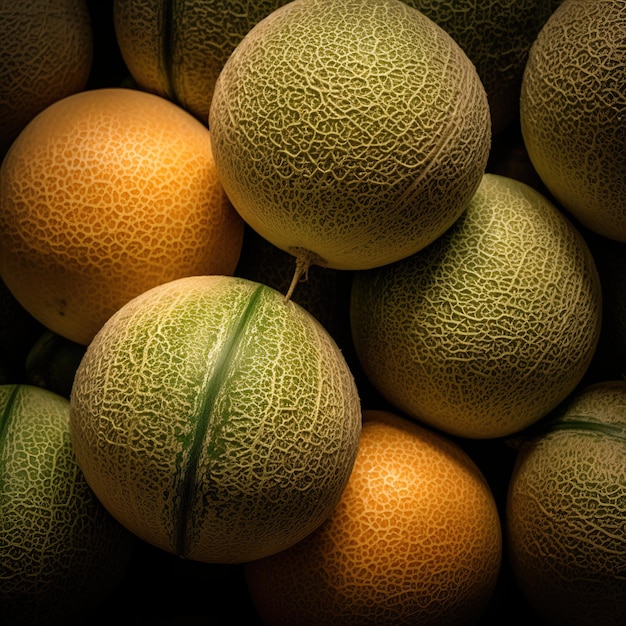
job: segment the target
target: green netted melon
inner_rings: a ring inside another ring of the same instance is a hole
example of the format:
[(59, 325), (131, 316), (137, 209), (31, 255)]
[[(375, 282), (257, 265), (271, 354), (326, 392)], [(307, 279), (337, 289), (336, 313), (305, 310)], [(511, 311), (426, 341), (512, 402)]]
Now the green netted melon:
[(471, 0), (404, 0), (408, 4), (418, 9), (446, 30), (463, 49), (475, 66), (487, 93), (491, 113), (493, 134), (497, 134), (510, 125), (519, 116), (519, 96), (521, 83), (529, 49), (540, 30), (554, 9), (548, 0), (492, 0), (488, 2)]
[(506, 526), (510, 559), (514, 574), (525, 596), (546, 624), (566, 624), (570, 626), (624, 626), (626, 618), (626, 383), (622, 380), (601, 382), (584, 388), (566, 402), (535, 436), (522, 443), (510, 483), (506, 509)]
[(288, 0), (244, 0), (237, 2), (230, 0), (187, 0), (183, 3), (163, 0), (114, 0), (113, 7), (115, 34), (124, 61), (135, 81), (142, 88), (173, 100), (188, 110), (206, 124), (215, 82), (224, 64), (238, 43), (257, 22)]
[(523, 79), (520, 104), (521, 127), (530, 158), (546, 186), (561, 205), (586, 227), (604, 236), (626, 243), (626, 0), (564, 0), (545, 25), (531, 48)]
[(198, 561), (220, 563), (245, 562), (283, 549), (307, 535), (330, 514), (345, 487), (355, 458), (361, 426), (360, 403), (352, 375), (334, 340), (313, 316), (272, 288), (243, 278), (219, 276), (198, 276), (166, 283), (135, 298), (111, 317), (89, 346), (76, 374), (70, 400), (72, 433), (77, 459), (96, 495), (122, 524), (146, 541), (162, 549)]
[(96, 606), (112, 592), (126, 570), (132, 546), (132, 536), (110, 516), (91, 491), (76, 461), (70, 438), (70, 401), (50, 391), (32, 385), (0, 385), (0, 622), (5, 626), (23, 626), (67, 624), (83, 611)]
[(505, 436), (529, 426), (550, 411), (572, 391), (585, 375), (599, 340), (601, 321), (601, 288), (594, 260), (584, 239), (567, 218), (541, 194), (523, 182), (487, 173), (467, 209), (449, 231), (421, 252), (391, 265), (355, 273), (352, 290), (351, 323), (356, 352), (367, 377), (388, 401), (412, 417), (455, 435), (478, 438)]
[(478, 185), (485, 168), (490, 144), (490, 114), (485, 90), (470, 60), (451, 36), (422, 13), (398, 0), (297, 0), (277, 9), (254, 27), (241, 41), (218, 77), (209, 116), (215, 160), (224, 189), (242, 218), (269, 242), (301, 259), (302, 265), (317, 264), (337, 269), (363, 269), (389, 263), (414, 253), (438, 237), (459, 217)]

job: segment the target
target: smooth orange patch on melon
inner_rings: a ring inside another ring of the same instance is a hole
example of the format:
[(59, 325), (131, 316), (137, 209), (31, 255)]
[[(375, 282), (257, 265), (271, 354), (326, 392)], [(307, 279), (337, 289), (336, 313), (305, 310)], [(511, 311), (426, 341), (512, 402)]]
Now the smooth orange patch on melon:
[(93, 60), (93, 36), (89, 12), (85, 0), (20, 0), (0, 2), (0, 21), (2, 32), (0, 39), (0, 56), (3, 66), (0, 75), (0, 160), (18, 134), (33, 117), (49, 105), (84, 88), (88, 80)]
[(230, 276), (200, 276), (179, 279), (153, 288), (132, 300), (111, 317), (90, 344), (77, 370), (71, 396), (72, 437), (78, 461), (95, 493), (118, 520), (143, 539), (167, 551), (198, 561), (232, 563), (263, 557), (294, 544), (320, 525), (334, 508), (348, 480), (357, 450), (361, 421), (360, 403), (353, 377), (337, 345), (317, 320), (294, 302), (285, 302), (282, 294), (260, 283)]
[(513, 572), (529, 602), (547, 624), (567, 624), (573, 626), (624, 626), (626, 618), (626, 383), (622, 381), (604, 381), (582, 389), (566, 402), (545, 424), (545, 428), (523, 443), (511, 478), (506, 508), (507, 539)]
[(487, 173), (467, 209), (449, 231), (418, 254), (387, 266), (354, 274), (351, 307), (351, 324), (356, 352), (369, 380), (391, 404), (412, 417), (458, 436), (481, 438), (505, 436), (517, 432), (543, 417), (574, 390), (588, 369), (599, 340), (602, 308), (601, 287), (595, 263), (586, 242), (568, 219), (547, 198), (523, 182)]
[(486, 93), (474, 67), (457, 43), (428, 17), (398, 0), (296, 0), (272, 12), (245, 36), (226, 63), (216, 83), (209, 118), (219, 176), (235, 208), (255, 231), (278, 247), (304, 261), (301, 265), (316, 264), (338, 269), (362, 269), (386, 264), (418, 251), (444, 232), (459, 216), (476, 189), (486, 165), (490, 142), (490, 116)]
[(525, 143), (533, 165), (547, 187), (562, 206), (589, 229), (607, 237), (626, 243), (626, 0), (565, 0), (554, 12), (539, 34), (530, 51), (523, 78), (520, 105), (520, 120)]
[(243, 223), (226, 196), (216, 173), (209, 130), (189, 114), (163, 98), (134, 90), (113, 88), (78, 93), (48, 107), (25, 128), (8, 153), (0, 173), (0, 275), (22, 306), (50, 329), (75, 342), (87, 344), (109, 316), (131, 298), (156, 285), (184, 276), (203, 274), (232, 274), (237, 264), (243, 240)]
[(381, 411), (365, 411), (358, 453), (350, 479), (339, 503), (327, 521), (316, 531), (293, 547), (272, 556), (245, 565), (251, 597), (266, 626), (318, 626), (322, 624), (384, 625), (419, 624), (423, 626), (472, 624), (482, 613), (492, 595), (500, 567), (502, 543), (499, 517), (491, 490), (474, 463), (457, 445), (443, 436), (392, 413)]

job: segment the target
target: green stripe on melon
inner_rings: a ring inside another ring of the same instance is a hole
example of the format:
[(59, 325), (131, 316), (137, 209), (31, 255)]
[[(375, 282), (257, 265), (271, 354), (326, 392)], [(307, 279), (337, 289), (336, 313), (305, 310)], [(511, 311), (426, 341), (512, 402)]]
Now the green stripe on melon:
[(197, 560), (211, 562), (241, 562), (275, 552), (297, 541), (322, 522), (335, 505), (347, 481), (356, 453), (360, 428), (360, 404), (352, 375), (334, 340), (310, 314), (269, 287), (242, 278), (211, 276), (174, 281), (144, 293), (115, 314), (91, 343), (77, 372), (71, 398), (73, 439), (79, 463), (97, 495), (114, 516), (137, 535), (163, 549)]
[(600, 382), (580, 390), (559, 407), (536, 435), (522, 443), (510, 482), (506, 506), (506, 528), (509, 554), (514, 575), (529, 603), (546, 624), (574, 624), (578, 626), (623, 626), (626, 615), (626, 383), (621, 380)]

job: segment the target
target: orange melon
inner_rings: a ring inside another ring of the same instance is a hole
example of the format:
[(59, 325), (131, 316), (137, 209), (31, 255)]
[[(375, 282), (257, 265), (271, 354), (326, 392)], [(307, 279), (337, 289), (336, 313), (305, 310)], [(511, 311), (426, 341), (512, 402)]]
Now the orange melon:
[(0, 58), (2, 58), (3, 70), (0, 74), (0, 160), (18, 134), (34, 116), (54, 102), (84, 89), (89, 78), (93, 57), (93, 37), (90, 16), (86, 0), (21, 0), (17, 2), (1, 2), (0, 7), (0, 22), (2, 29), (0, 40)]
[(78, 466), (71, 445), (69, 420), (70, 406), (68, 400), (50, 391), (27, 385), (0, 385), (0, 622), (13, 626), (28, 626), (71, 623), (82, 612), (94, 608), (107, 597), (120, 582), (129, 562), (133, 536), (113, 519), (95, 497)]
[(113, 11), (115, 35), (122, 57), (132, 76), (141, 88), (173, 100), (206, 124), (215, 83), (224, 64), (238, 43), (257, 22), (287, 1), (285, 0), (245, 0), (236, 4), (213, 0), (187, 0), (183, 3), (147, 0), (113, 0)]
[(626, 109), (626, 0), (565, 0), (546, 23), (531, 48), (523, 79), (520, 104), (520, 118), (525, 143), (535, 168), (547, 187), (557, 200), (577, 220), (591, 230), (610, 238), (626, 242), (626, 138), (624, 117)]
[(489, 438), (510, 435), (538, 421), (574, 390), (588, 369), (599, 340), (602, 314), (602, 294), (596, 266), (586, 242), (567, 218), (541, 194), (523, 182), (487, 173), (466, 211), (447, 233), (416, 255), (381, 268), (355, 273), (352, 290), (351, 325), (357, 355), (369, 380), (392, 405), (411, 416), (449, 433), (464, 437)]
[(217, 168), (226, 192), (243, 219), (265, 239), (300, 259), (301, 270), (312, 263), (338, 269), (362, 269), (386, 264), (414, 253), (443, 233), (459, 216), (479, 184), (488, 156), (490, 141), (490, 114), (485, 90), (470, 60), (450, 35), (423, 14), (399, 0), (297, 0), (278, 8), (249, 31), (225, 64), (217, 80), (209, 116)]
[(187, 275), (232, 273), (237, 265), (243, 238), (243, 222), (226, 197), (215, 168), (209, 130), (189, 114), (163, 98), (131, 89), (113, 88), (80, 92), (53, 104), (30, 122), (13, 144), (0, 170), (0, 275), (21, 305), (47, 328), (75, 342), (87, 344), (110, 315), (131, 298), (156, 285)]
[(601, 382), (581, 389), (557, 410), (536, 434), (522, 443), (510, 483), (506, 509), (507, 544), (513, 571), (528, 601), (546, 623), (574, 626), (622, 626), (626, 621), (626, 383), (622, 380)]
[(360, 403), (353, 377), (339, 349), (326, 330), (305, 310), (270, 287), (234, 276), (200, 276), (179, 279), (153, 288), (132, 300), (111, 317), (89, 345), (77, 370), (71, 396), (71, 428), (78, 462), (98, 498), (119, 521), (144, 540), (171, 553), (202, 562), (233, 563), (259, 558), (285, 548), (309, 534), (330, 514), (345, 487), (354, 461), (361, 427)]
[(382, 411), (365, 411), (357, 458), (347, 487), (337, 507), (322, 526), (296, 545), (277, 554), (245, 564), (248, 588), (263, 623), (269, 626), (340, 624), (360, 626), (409, 625), (464, 625), (475, 623), (482, 614), (492, 595), (500, 567), (502, 544), (499, 516), (491, 490), (471, 458), (449, 439), (393, 413)]

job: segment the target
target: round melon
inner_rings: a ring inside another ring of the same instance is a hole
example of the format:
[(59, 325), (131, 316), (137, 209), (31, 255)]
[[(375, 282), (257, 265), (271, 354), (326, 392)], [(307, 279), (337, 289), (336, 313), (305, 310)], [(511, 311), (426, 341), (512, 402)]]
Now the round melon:
[(494, 135), (500, 133), (518, 119), (520, 86), (529, 50), (537, 35), (552, 13), (553, 7), (545, 0), (492, 0), (488, 2), (478, 2), (474, 0), (404, 0), (408, 4), (420, 10), (447, 31), (460, 46), (474, 64), (487, 93)]
[(491, 490), (473, 461), (458, 445), (442, 435), (387, 411), (365, 411), (357, 458), (347, 487), (338, 505), (329, 518), (319, 529), (294, 546), (277, 554), (246, 564), (245, 571), (252, 600), (266, 626), (317, 626), (321, 624), (341, 624), (358, 626), (411, 625), (430, 626), (471, 624), (481, 616), (493, 593), (500, 568), (502, 545), (499, 515)]
[(171, 99), (189, 111), (204, 123), (208, 125), (208, 116), (215, 83), (223, 66), (238, 43), (257, 22), (287, 1), (285, 0), (246, 0), (236, 3), (225, 0), (196, 0), (174, 3), (163, 0), (113, 0), (113, 12), (115, 36), (124, 62), (135, 81), (141, 88)]
[(407, 414), (451, 434), (474, 438), (489, 438), (509, 435), (530, 425), (550, 411), (572, 391), (586, 373), (599, 339), (601, 323), (601, 289), (596, 267), (586, 242), (567, 218), (541, 194), (523, 182), (487, 173), (462, 218), (444, 235), (418, 254), (388, 266), (355, 273), (351, 305), (351, 325), (357, 356), (369, 380), (391, 404)]
[(0, 76), (0, 160), (4, 155), (11, 143), (28, 122), (49, 105), (65, 97), (82, 90), (87, 85), (93, 61), (93, 36), (89, 10), (85, 0), (20, 0), (19, 2), (5, 1), (0, 4), (0, 22), (2, 29), (0, 40), (0, 56), (3, 66)]
[(112, 88), (88, 90), (56, 102), (31, 121), (12, 145), (0, 170), (0, 276), (23, 307), (49, 329), (77, 343), (87, 344), (110, 315), (133, 297), (156, 285), (188, 275), (233, 273), (242, 247), (244, 223), (230, 203), (219, 181), (212, 153), (210, 131), (195, 118), (164, 98), (130, 89)]
[(546, 186), (559, 203), (587, 228), (609, 238), (626, 242), (626, 65), (626, 0), (565, 0), (546, 23), (532, 46), (524, 73), (520, 105), (521, 127), (530, 158)]
[(29, 626), (67, 623), (81, 613), (99, 605), (120, 582), (129, 562), (133, 536), (111, 517), (93, 494), (77, 464), (70, 440), (69, 400), (49, 391), (31, 385), (0, 385), (0, 622), (9, 626)]
[(268, 286), (237, 277), (202, 276), (184, 278), (156, 287), (135, 298), (110, 318), (88, 347), (76, 373), (71, 396), (71, 427), (78, 461), (95, 493), (120, 522), (151, 545), (202, 562), (233, 563), (259, 558), (288, 547), (311, 532), (332, 512), (346, 484), (355, 458), (361, 426), (360, 403), (353, 377), (338, 347), (324, 328), (305, 310)]
[(272, 12), (246, 35), (226, 63), (217, 81), (209, 117), (217, 169), (229, 199), (245, 221), (268, 241), (299, 258), (303, 267), (313, 263), (337, 269), (364, 269), (389, 263), (414, 253), (443, 233), (460, 215), (479, 184), (486, 165), (490, 142), (490, 115), (486, 94), (474, 67), (457, 43), (440, 27), (422, 13), (399, 0), (296, 0)]
[(526, 440), (520, 450), (510, 484), (506, 508), (506, 521), (508, 549), (514, 574), (530, 604), (546, 623), (574, 626), (622, 626), (626, 621), (626, 402), (626, 383), (622, 381), (601, 382), (581, 389), (566, 402), (534, 437)]

